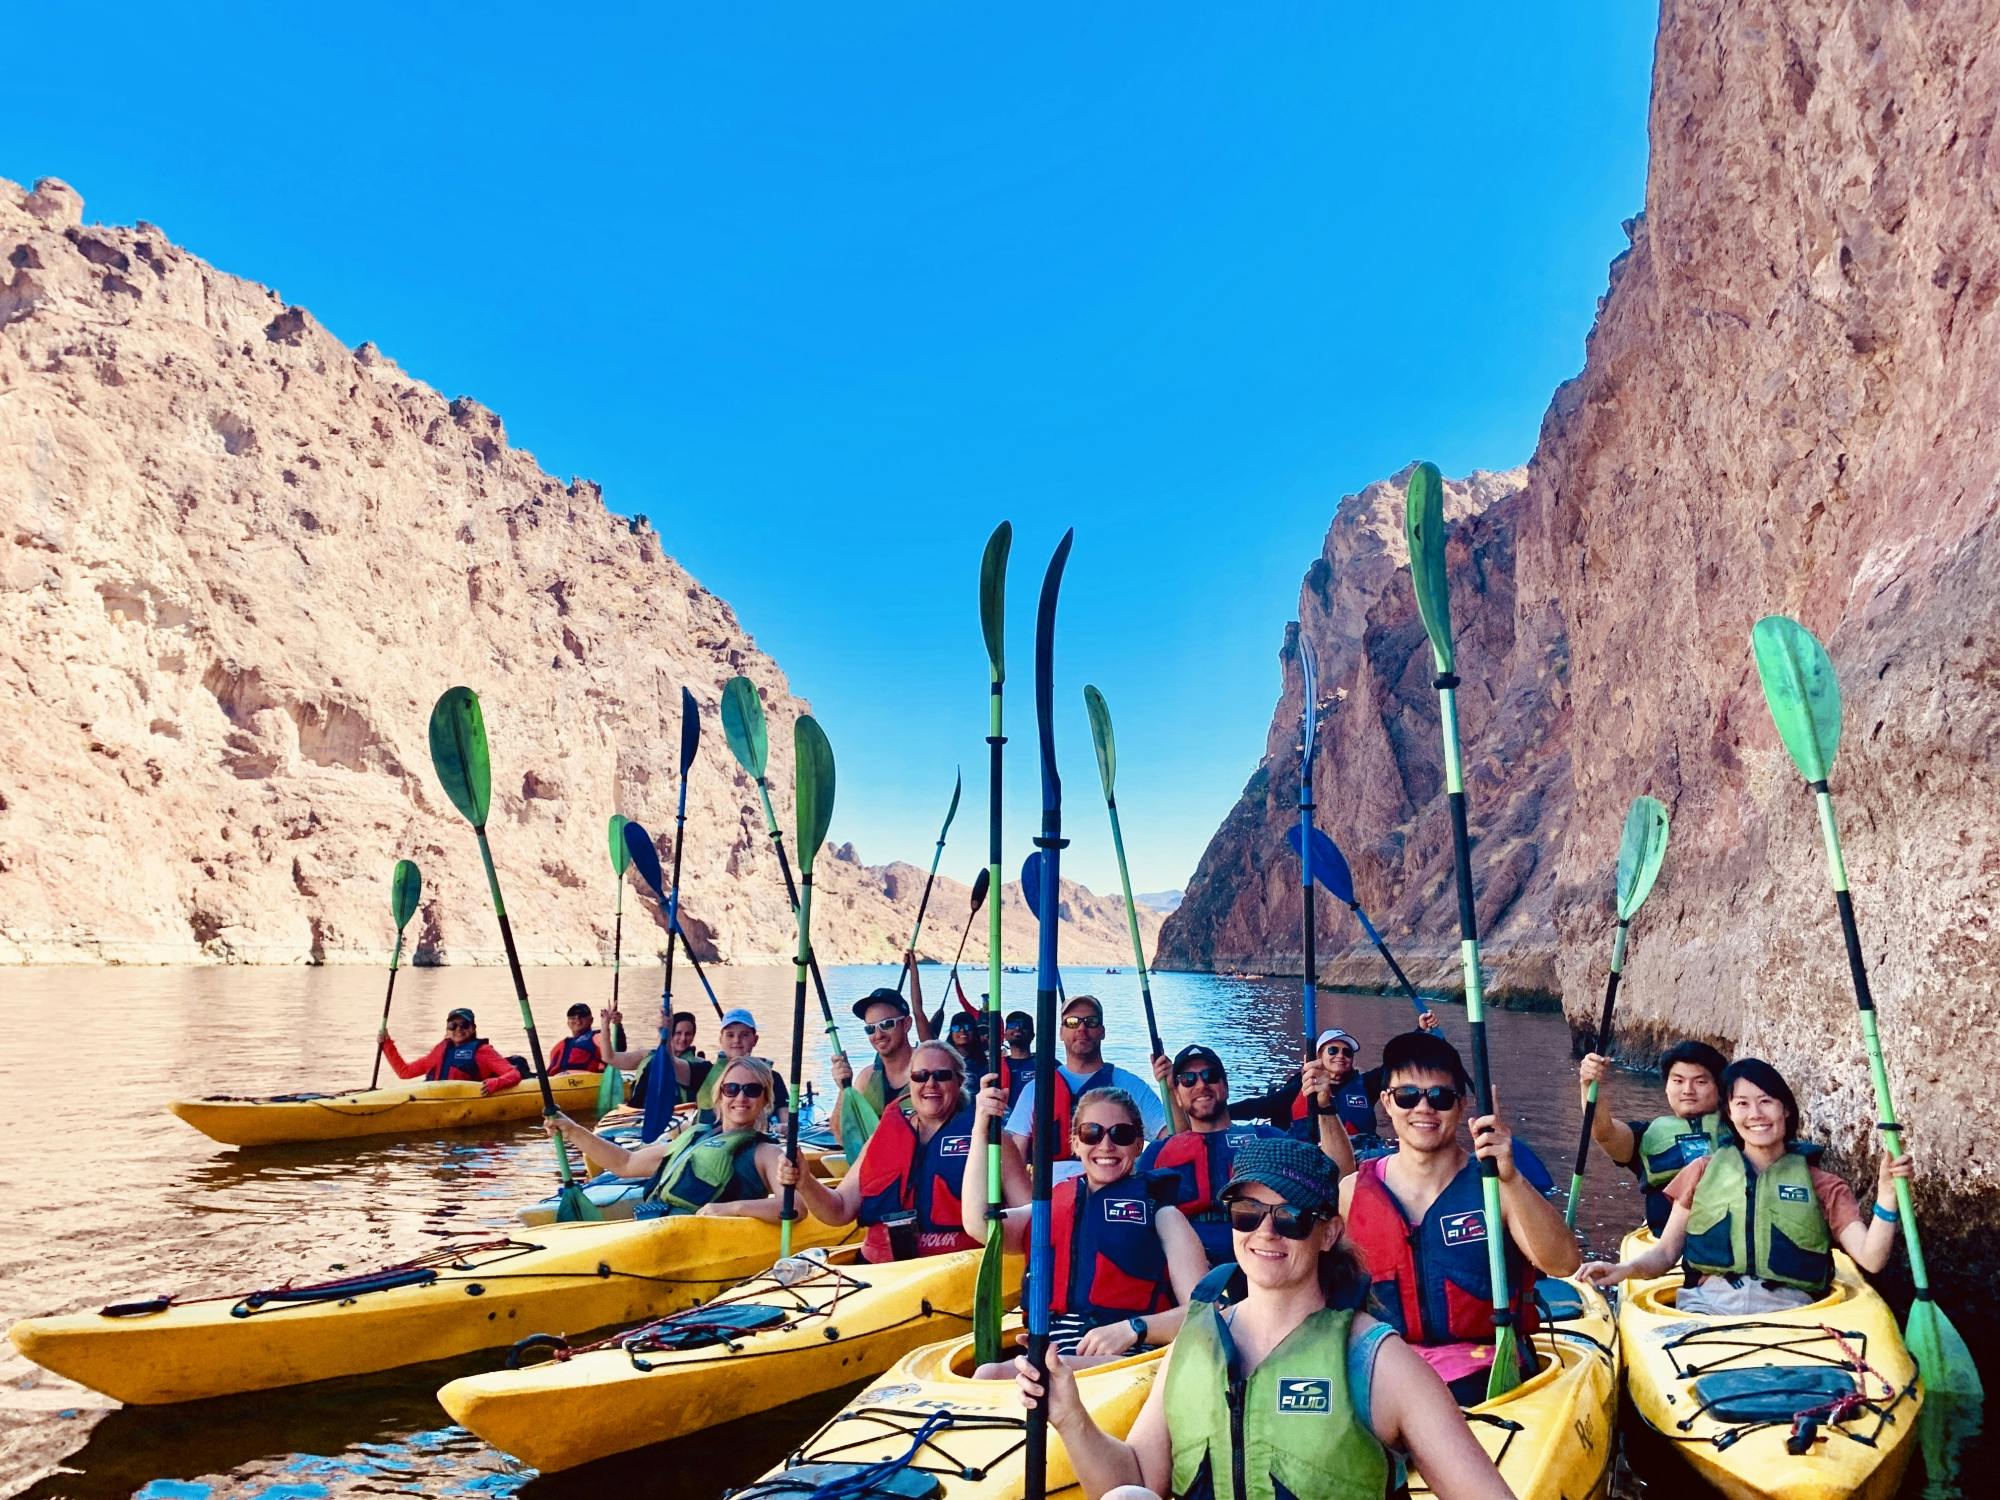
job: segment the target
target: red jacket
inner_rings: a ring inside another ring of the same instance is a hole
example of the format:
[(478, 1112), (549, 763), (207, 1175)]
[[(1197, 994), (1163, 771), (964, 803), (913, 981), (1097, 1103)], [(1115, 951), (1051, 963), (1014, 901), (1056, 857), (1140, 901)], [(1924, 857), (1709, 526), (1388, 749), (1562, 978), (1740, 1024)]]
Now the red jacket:
[[(488, 1043), (481, 1042), (475, 1057), (483, 1092), (489, 1095), (513, 1086), (521, 1081), (521, 1074)], [(385, 1037), (382, 1042), (383, 1055), (398, 1076), (405, 1079), (430, 1076), (439, 1069), (449, 1043), (441, 1040), (421, 1059), (413, 1064), (405, 1062), (392, 1039)]]

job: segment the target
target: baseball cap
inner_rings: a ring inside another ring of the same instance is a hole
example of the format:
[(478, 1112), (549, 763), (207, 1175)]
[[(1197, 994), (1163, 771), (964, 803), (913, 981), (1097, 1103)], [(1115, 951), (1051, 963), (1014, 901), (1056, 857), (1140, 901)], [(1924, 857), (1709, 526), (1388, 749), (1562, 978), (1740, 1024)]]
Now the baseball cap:
[(981, 1024), (981, 1018), (973, 1015), (961, 1009), (955, 1012), (950, 1016), (946, 1027), (946, 1031), (961, 1030), (978, 1030)]
[(741, 1025), (756, 1031), (757, 1024), (751, 1011), (746, 1008), (738, 1007), (725, 1012), (721, 1020), (721, 1025), (724, 1029), (732, 1025)]
[(1190, 1062), (1198, 1060), (1213, 1064), (1218, 1072), (1226, 1076), (1226, 1068), (1219, 1056), (1212, 1049), (1200, 1044), (1191, 1044), (1183, 1048), (1173, 1056), (1172, 1069), (1177, 1073)]
[(1089, 1006), (1101, 1020), (1104, 1014), (1102, 1004), (1092, 995), (1077, 995), (1069, 998), (1062, 1007), (1061, 1014), (1066, 1016), (1078, 1006)]
[(1034, 1027), (1034, 1017), (1030, 1012), (1018, 1009), (1007, 1013), (1004, 1019), (1006, 1028), (1021, 1027), (1032, 1033)]
[(884, 1003), (892, 1005), (903, 1015), (910, 1015), (910, 1007), (906, 998), (893, 988), (878, 987), (852, 1004), (852, 1012), (858, 1018), (864, 1018), (868, 1008), (876, 1004)]
[(1358, 1056), (1361, 1047), (1358, 1041), (1349, 1031), (1336, 1027), (1324, 1029), (1318, 1036), (1314, 1045), (1315, 1055), (1330, 1042), (1338, 1040), (1346, 1042)]
[(1236, 1150), (1232, 1175), (1223, 1195), (1248, 1183), (1259, 1183), (1279, 1193), (1286, 1204), (1298, 1211), (1324, 1213), (1338, 1204), (1339, 1168), (1320, 1150), (1290, 1136), (1252, 1139)]
[(454, 1021), (461, 1021), (470, 1026), (476, 1026), (474, 1014), (470, 1008), (458, 1007), (448, 1012), (446, 1019), (447, 1023)]

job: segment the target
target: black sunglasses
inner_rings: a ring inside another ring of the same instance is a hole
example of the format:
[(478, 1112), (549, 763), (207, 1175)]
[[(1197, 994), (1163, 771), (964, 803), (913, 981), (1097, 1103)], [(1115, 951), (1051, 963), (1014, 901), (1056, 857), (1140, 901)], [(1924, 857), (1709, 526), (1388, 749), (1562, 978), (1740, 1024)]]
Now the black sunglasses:
[(1321, 1050), (1339, 1054), (1351, 1058), (1356, 1055), (1354, 1048), (1338, 1043), (1329, 1043), (1327, 1047)]
[(957, 1080), (961, 1076), (958, 1071), (948, 1068), (927, 1070), (921, 1069), (912, 1069), (908, 1075), (909, 1083), (919, 1085), (934, 1082), (946, 1083)]
[(447, 1021), (445, 1029), (449, 1031), (470, 1031), (474, 1029), (473, 1023), (460, 1020)]
[(1108, 1137), (1113, 1146), (1128, 1147), (1139, 1142), (1142, 1137), (1141, 1128), (1127, 1121), (1108, 1126), (1095, 1122), (1087, 1122), (1077, 1126), (1074, 1132), (1076, 1139), (1087, 1146), (1097, 1145)]
[(1434, 1110), (1441, 1112), (1454, 1108), (1463, 1096), (1460, 1090), (1451, 1086), (1431, 1086), (1423, 1089), (1413, 1085), (1402, 1085), (1388, 1090), (1390, 1099), (1397, 1108), (1406, 1111), (1413, 1110), (1420, 1102), (1428, 1102)]
[(732, 1098), (743, 1097), (754, 1101), (761, 1098), (766, 1091), (763, 1084), (756, 1082), (743, 1083), (729, 1080), (719, 1085), (719, 1092), (726, 1097)]
[(1246, 1235), (1256, 1233), (1268, 1218), (1274, 1233), (1288, 1240), (1302, 1240), (1312, 1233), (1322, 1218), (1317, 1212), (1297, 1210), (1286, 1204), (1274, 1204), (1256, 1200), (1237, 1198), (1228, 1201), (1227, 1207), (1230, 1226), (1234, 1232)]
[(1176, 1081), (1180, 1086), (1189, 1088), (1202, 1084), (1220, 1084), (1225, 1076), (1219, 1071), (1211, 1067), (1204, 1067), (1185, 1069), (1175, 1073)]

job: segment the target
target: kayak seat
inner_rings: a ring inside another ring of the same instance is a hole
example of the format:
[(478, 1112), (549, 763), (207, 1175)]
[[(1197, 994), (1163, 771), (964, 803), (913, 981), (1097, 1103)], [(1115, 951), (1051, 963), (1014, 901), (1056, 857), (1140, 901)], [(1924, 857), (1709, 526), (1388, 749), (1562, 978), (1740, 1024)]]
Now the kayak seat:
[(658, 1323), (627, 1341), (626, 1348), (638, 1352), (667, 1352), (699, 1349), (726, 1342), (738, 1335), (779, 1325), (794, 1313), (781, 1307), (743, 1303), (730, 1303), (712, 1307), (697, 1307)]
[(1537, 1310), (1545, 1321), (1556, 1322), (1582, 1317), (1585, 1309), (1583, 1298), (1578, 1288), (1565, 1280), (1543, 1277), (1536, 1282), (1535, 1297)]
[(749, 1500), (750, 1496), (763, 1497), (838, 1495), (844, 1500), (940, 1500), (944, 1493), (942, 1481), (937, 1475), (909, 1468), (857, 1463), (820, 1463), (795, 1466), (745, 1489), (729, 1492)]
[(1850, 1371), (1830, 1366), (1765, 1366), (1713, 1371), (1698, 1377), (1693, 1390), (1700, 1407), (1708, 1416), (1724, 1423), (1791, 1423), (1800, 1414), (1857, 1396), (1856, 1382)]

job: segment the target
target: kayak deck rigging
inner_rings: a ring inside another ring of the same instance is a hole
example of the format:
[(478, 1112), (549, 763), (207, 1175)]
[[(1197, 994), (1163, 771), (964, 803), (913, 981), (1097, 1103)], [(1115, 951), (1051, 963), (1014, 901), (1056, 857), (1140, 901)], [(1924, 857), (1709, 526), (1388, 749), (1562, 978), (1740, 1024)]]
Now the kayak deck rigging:
[[(1898, 1411), (1917, 1392), (1916, 1376), (1900, 1388), (1867, 1362), (1867, 1330), (1838, 1330), (1829, 1323), (1813, 1328), (1793, 1323), (1747, 1319), (1716, 1326), (1697, 1325), (1663, 1340), (1660, 1346), (1678, 1378), (1693, 1382), (1694, 1408), (1661, 1435), (1674, 1441), (1728, 1448), (1752, 1432), (1781, 1425), (1794, 1428), (1795, 1453), (1805, 1451), (1819, 1431), (1830, 1430), (1864, 1446), (1877, 1447), (1884, 1431), (1898, 1420)], [(1723, 1424), (1718, 1431), (1695, 1434), (1689, 1430), (1701, 1421)], [(1798, 1359), (1801, 1363), (1772, 1365), (1768, 1360), (1775, 1351)], [(1866, 1383), (1871, 1376), (1882, 1385), (1879, 1396), (1869, 1396)], [(1864, 1432), (1850, 1425), (1868, 1416), (1875, 1418)], [(1775, 1332), (1789, 1337), (1757, 1337)]]

